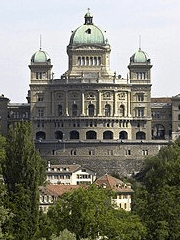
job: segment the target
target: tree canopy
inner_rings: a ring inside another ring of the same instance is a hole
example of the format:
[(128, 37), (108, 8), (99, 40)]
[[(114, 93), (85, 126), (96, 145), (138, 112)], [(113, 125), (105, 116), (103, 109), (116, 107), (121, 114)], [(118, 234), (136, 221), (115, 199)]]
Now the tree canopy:
[(39, 188), (40, 181), (43, 181), (43, 164), (39, 153), (35, 149), (32, 132), (32, 128), (30, 124), (26, 122), (18, 122), (14, 128), (10, 128), (9, 134), (5, 143), (3, 141), (3, 154), (1, 154), (1, 159), (2, 171), (6, 188), (6, 191), (4, 195), (4, 206), (11, 211), (12, 215), (5, 223), (3, 227), (5, 232), (10, 232), (16, 240), (24, 240), (35, 239), (38, 224), (39, 204)]
[(58, 235), (62, 230), (67, 229), (72, 233), (76, 234), (76, 239), (78, 240), (82, 238), (95, 239), (99, 236), (106, 239), (123, 239), (128, 240), (132, 239), (136, 240), (141, 239), (145, 235), (146, 231), (139, 219), (139, 218), (131, 213), (121, 209), (115, 209), (111, 202), (112, 192), (108, 191), (103, 188), (99, 188), (94, 184), (88, 187), (81, 187), (73, 191), (67, 193), (60, 197), (55, 206), (51, 208), (48, 212), (48, 216), (51, 220), (54, 227), (54, 232)]
[(173, 144), (172, 144), (160, 150), (160, 151), (156, 156), (150, 157), (146, 160), (144, 168), (139, 175), (142, 184), (137, 187), (135, 191), (135, 204), (134, 209), (135, 213), (139, 214), (142, 220), (146, 225), (148, 233), (146, 239), (155, 239), (159, 240), (180, 239), (180, 172), (180, 139)]

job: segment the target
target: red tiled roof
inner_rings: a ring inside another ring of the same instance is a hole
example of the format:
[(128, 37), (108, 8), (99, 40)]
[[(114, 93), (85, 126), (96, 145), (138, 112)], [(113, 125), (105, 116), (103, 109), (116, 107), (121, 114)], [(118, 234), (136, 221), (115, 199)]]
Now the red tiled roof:
[(171, 97), (162, 97), (158, 98), (151, 98), (151, 102), (154, 103), (171, 103)]
[(95, 183), (99, 186), (105, 186), (107, 188), (115, 190), (117, 192), (133, 192), (133, 191), (130, 187), (126, 186), (129, 184), (126, 184), (122, 181), (121, 180), (111, 176), (107, 174), (105, 174), (105, 175), (96, 180)]
[(61, 184), (55, 185), (51, 184), (46, 187), (42, 187), (42, 185), (39, 189), (40, 191), (45, 193), (46, 194), (54, 196), (56, 196), (56, 197), (61, 195), (69, 191), (75, 190), (76, 189), (82, 185), (59, 185)]

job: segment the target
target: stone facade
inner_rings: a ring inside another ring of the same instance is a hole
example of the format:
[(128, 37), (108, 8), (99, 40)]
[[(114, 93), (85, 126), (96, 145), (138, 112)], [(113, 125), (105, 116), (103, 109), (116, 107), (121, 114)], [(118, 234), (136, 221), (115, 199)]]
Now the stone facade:
[(85, 164), (89, 167), (95, 167), (97, 172), (111, 171), (117, 168), (120, 174), (131, 174), (138, 171), (142, 166), (144, 157), (158, 153), (159, 149), (163, 146), (167, 145), (169, 141), (178, 139), (180, 131), (180, 95), (170, 98), (151, 98), (151, 71), (152, 65), (149, 56), (141, 48), (131, 56), (128, 67), (129, 71), (126, 79), (114, 73), (110, 69), (110, 57), (111, 47), (103, 31), (93, 23), (93, 16), (88, 12), (85, 16), (85, 23), (72, 32), (67, 50), (68, 58), (68, 69), (59, 79), (55, 79), (52, 70), (53, 66), (50, 58), (48, 54), (40, 48), (31, 58), (29, 66), (31, 74), (30, 81), (30, 88), (27, 99), (28, 99), (28, 104), (13, 104), (6, 102), (0, 101), (0, 105), (2, 105), (4, 119), (1, 123), (4, 133), (8, 133), (8, 126), (13, 125), (15, 121), (27, 120), (32, 122), (36, 147), (40, 149), (42, 156), (59, 164)]

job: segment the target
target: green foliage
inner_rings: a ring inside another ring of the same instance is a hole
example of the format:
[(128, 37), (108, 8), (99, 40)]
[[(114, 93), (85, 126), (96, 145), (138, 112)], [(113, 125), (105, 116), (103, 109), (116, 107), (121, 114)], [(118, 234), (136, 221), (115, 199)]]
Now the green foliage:
[(48, 216), (51, 220), (52, 224), (54, 227), (54, 231), (57, 235), (65, 229), (68, 229), (70, 232), (75, 234), (77, 240), (82, 238), (95, 239), (100, 235), (104, 239), (123, 239), (127, 240), (132, 239), (142, 239), (142, 236), (146, 233), (145, 229), (140, 222), (138, 217), (127, 212), (123, 210), (114, 209), (114, 207), (111, 203), (111, 199), (112, 193), (103, 188), (99, 188), (95, 185), (91, 185), (89, 188), (81, 187), (71, 192), (64, 194), (57, 202), (55, 206), (51, 208), (48, 212)]
[(12, 234), (16, 240), (24, 240), (35, 239), (35, 236), (37, 229), (39, 210), (39, 192), (38, 188), (40, 181), (40, 176), (44, 176), (41, 174), (42, 166), (42, 161), (39, 153), (35, 149), (35, 148), (32, 136), (32, 128), (30, 124), (25, 122), (21, 122), (16, 124), (15, 129), (11, 128), (6, 143), (4, 147), (5, 151), (1, 157), (2, 170), (5, 183), (6, 187), (6, 193), (4, 196), (4, 205), (13, 215), (7, 220), (3, 226), (3, 230)]
[(136, 186), (135, 191), (135, 202), (134, 211), (141, 216), (142, 221), (146, 224), (148, 232), (146, 239), (155, 239), (159, 240), (180, 239), (180, 184), (179, 186), (180, 178), (180, 139), (174, 143), (174, 144), (162, 149), (157, 155), (146, 160), (145, 167), (141, 174), (142, 185)]

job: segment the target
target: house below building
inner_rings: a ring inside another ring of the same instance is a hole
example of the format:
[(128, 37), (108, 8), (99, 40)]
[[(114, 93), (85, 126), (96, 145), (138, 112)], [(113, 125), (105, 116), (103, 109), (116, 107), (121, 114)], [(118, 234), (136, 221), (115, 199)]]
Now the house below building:
[(95, 182), (98, 186), (105, 188), (110, 189), (115, 193), (114, 197), (112, 200), (113, 203), (119, 208), (121, 208), (127, 211), (131, 211), (131, 202), (132, 196), (134, 191), (131, 188), (131, 184), (129, 183), (125, 183), (119, 179), (118, 179), (107, 174), (105, 174), (105, 175), (97, 179)]
[(48, 161), (48, 165), (46, 173), (47, 173), (47, 182), (51, 184), (71, 185), (82, 185), (80, 184), (88, 185), (92, 184), (96, 179), (96, 173), (92, 170), (90, 168), (84, 167), (80, 165), (76, 164), (70, 165), (51, 165), (50, 161)]

